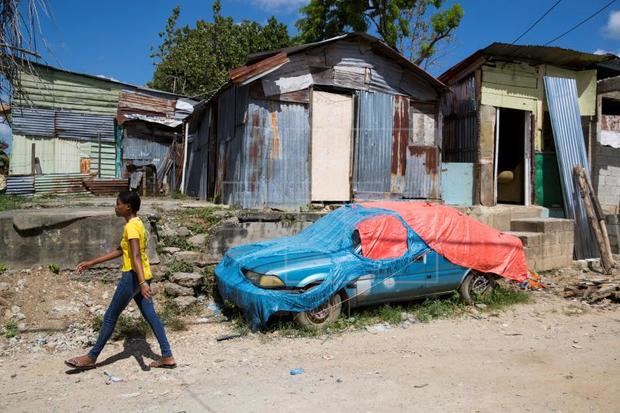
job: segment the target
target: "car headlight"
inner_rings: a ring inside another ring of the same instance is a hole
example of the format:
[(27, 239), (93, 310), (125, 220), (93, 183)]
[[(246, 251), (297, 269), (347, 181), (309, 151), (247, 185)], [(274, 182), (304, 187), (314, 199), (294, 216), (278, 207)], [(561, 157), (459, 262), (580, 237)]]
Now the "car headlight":
[(253, 283), (263, 288), (279, 288), (285, 286), (284, 282), (278, 277), (274, 275), (266, 274), (261, 274), (251, 270), (245, 270), (244, 273), (247, 278)]

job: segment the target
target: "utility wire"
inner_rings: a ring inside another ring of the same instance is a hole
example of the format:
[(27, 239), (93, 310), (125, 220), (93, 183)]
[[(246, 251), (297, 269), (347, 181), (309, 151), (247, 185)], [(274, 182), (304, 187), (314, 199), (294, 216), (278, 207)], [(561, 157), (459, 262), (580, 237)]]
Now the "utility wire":
[(539, 18), (525, 31), (510, 44), (513, 45), (529, 32), (553, 10), (562, 0), (557, 0), (543, 15)]
[(553, 39), (544, 44), (544, 46), (546, 46), (558, 40), (579, 27), (594, 17), (599, 14), (610, 6), (618, 0), (612, 0), (600, 9), (591, 15), (574, 26), (565, 32)]

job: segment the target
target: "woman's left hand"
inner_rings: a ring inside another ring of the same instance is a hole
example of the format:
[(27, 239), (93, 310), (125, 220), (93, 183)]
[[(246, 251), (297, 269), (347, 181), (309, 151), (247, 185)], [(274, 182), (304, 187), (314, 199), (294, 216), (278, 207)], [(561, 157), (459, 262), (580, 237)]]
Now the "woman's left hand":
[(144, 298), (150, 301), (151, 299), (151, 294), (150, 287), (147, 283), (143, 283), (140, 287), (141, 293)]

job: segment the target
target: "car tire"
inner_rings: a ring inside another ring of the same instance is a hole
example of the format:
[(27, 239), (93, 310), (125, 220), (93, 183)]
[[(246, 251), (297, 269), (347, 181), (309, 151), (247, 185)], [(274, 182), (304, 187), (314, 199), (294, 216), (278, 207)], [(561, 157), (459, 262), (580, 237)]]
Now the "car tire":
[(482, 297), (491, 293), (497, 285), (497, 284), (494, 274), (483, 273), (472, 270), (464, 279), (458, 291), (461, 298), (466, 304), (473, 304)]
[(325, 328), (336, 320), (340, 315), (342, 308), (342, 297), (337, 293), (331, 297), (328, 301), (314, 310), (295, 314), (294, 319), (297, 324), (302, 327), (309, 330), (320, 330)]

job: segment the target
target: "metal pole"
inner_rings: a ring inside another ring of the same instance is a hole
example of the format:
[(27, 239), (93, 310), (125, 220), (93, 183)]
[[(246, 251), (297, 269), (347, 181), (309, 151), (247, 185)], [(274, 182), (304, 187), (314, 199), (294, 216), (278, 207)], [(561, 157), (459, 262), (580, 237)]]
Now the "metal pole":
[(98, 145), (99, 149), (98, 156), (98, 177), (101, 178), (101, 134), (102, 133), (98, 132)]
[(188, 135), (189, 125), (186, 121), (185, 125), (184, 142), (184, 154), (183, 158), (182, 177), (180, 190), (183, 194), (185, 193), (186, 171), (187, 162), (188, 142)]

